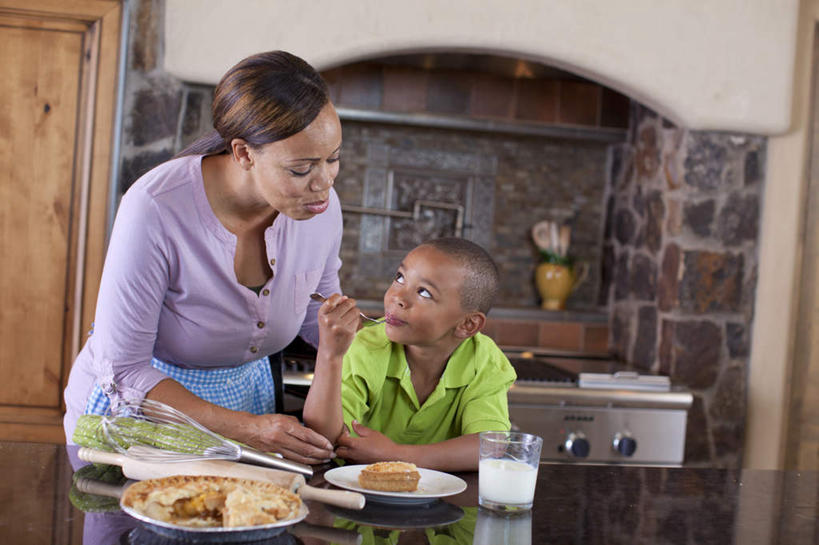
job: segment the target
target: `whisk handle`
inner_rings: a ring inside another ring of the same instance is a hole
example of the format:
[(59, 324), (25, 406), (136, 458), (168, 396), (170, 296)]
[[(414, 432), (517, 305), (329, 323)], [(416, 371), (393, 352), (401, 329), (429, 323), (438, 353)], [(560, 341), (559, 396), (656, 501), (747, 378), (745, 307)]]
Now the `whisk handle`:
[(282, 458), (266, 454), (251, 448), (243, 447), (240, 453), (239, 461), (249, 463), (303, 474), (309, 477), (313, 475), (313, 471), (310, 466)]

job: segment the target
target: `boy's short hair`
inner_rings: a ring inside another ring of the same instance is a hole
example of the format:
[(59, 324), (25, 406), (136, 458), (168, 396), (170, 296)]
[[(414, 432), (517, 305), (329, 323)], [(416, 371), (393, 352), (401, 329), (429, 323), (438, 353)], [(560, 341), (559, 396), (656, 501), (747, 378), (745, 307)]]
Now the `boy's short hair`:
[(419, 245), (432, 247), (456, 260), (464, 272), (463, 283), (461, 289), (461, 304), (463, 309), (467, 311), (479, 311), (486, 314), (492, 306), (498, 290), (499, 278), (498, 267), (488, 253), (479, 245), (466, 239), (454, 237), (443, 237), (426, 241)]

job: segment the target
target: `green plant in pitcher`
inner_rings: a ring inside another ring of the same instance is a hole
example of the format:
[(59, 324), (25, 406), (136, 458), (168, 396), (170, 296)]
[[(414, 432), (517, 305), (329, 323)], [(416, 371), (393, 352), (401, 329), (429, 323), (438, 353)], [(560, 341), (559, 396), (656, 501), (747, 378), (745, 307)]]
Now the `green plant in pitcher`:
[(576, 268), (574, 259), (568, 252), (571, 232), (571, 228), (567, 225), (560, 225), (556, 222), (542, 221), (532, 227), (532, 237), (538, 249), (541, 260), (535, 271), (535, 278), (536, 286), (541, 297), (541, 308), (548, 310), (563, 310), (568, 297), (585, 279), (588, 272), (587, 263), (582, 263), (580, 267)]

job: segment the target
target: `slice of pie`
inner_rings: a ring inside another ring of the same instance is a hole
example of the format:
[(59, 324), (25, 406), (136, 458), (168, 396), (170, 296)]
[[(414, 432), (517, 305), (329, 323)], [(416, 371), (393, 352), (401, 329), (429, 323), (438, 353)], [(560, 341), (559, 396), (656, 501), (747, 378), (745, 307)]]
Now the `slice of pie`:
[(411, 492), (416, 490), (420, 479), (420, 475), (415, 465), (411, 463), (396, 461), (390, 462), (380, 462), (369, 465), (362, 469), (358, 477), (359, 484), (364, 488), (381, 491), (394, 492)]
[(270, 524), (295, 518), (300, 513), (302, 505), (299, 496), (279, 486), (265, 482), (225, 477), (205, 476), (173, 476), (164, 478), (144, 480), (131, 485), (123, 494), (122, 504), (152, 519), (185, 527), (240, 527)]

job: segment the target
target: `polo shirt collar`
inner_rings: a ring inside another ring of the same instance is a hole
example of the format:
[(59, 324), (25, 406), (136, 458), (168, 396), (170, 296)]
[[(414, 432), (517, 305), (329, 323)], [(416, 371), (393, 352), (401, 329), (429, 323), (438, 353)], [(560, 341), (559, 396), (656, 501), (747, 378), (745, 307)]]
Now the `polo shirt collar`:
[[(461, 343), (450, 357), (439, 384), (447, 388), (458, 388), (468, 385), (476, 373), (475, 350), (475, 338), (471, 337)], [(406, 373), (408, 376), (408, 366), (403, 345), (392, 343), (392, 353), (387, 367), (386, 375), (400, 380)]]

